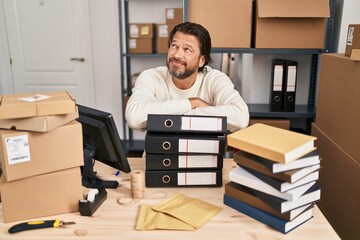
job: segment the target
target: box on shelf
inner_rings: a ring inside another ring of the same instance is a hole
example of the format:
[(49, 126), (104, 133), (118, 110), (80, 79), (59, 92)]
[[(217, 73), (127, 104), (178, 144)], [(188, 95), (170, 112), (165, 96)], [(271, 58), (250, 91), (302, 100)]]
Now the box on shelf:
[(290, 128), (290, 120), (286, 119), (282, 119), (266, 118), (251, 118), (249, 124), (249, 126), (254, 124), (257, 123), (261, 123), (272, 126), (289, 130)]
[(83, 198), (83, 191), (80, 167), (77, 167), (64, 170), (8, 182), (2, 175), (0, 182), (0, 187), (4, 222), (10, 222), (30, 219), (66, 213), (78, 211), (79, 209), (79, 200)]
[(79, 116), (77, 109), (75, 112), (67, 114), (46, 116), (32, 117), (12, 119), (0, 119), (0, 129), (19, 130), (28, 131), (43, 132), (47, 132), (64, 125), (72, 121), (77, 119)]
[(154, 39), (152, 38), (136, 38), (132, 39), (129, 39), (129, 53), (153, 53), (153, 52), (154, 46), (153, 48), (154, 43)]
[(157, 24), (157, 28), (156, 41), (156, 53), (167, 53), (168, 51), (168, 40), (170, 33), (174, 27), (176, 25), (170, 24)]
[[(360, 230), (358, 221), (354, 221), (357, 217), (355, 213), (360, 213), (360, 205), (358, 204), (360, 201), (360, 184), (356, 184), (360, 182), (360, 168), (359, 161), (357, 161), (353, 158), (341, 147), (322, 129), (316, 124), (312, 124), (312, 135), (317, 137), (315, 144), (322, 159), (321, 164), (321, 175), (320, 180), (322, 200), (317, 204), (337, 233), (342, 239), (354, 239), (355, 236), (360, 236)], [(341, 124), (336, 127), (341, 129), (347, 125)]]
[(69, 92), (65, 91), (61, 91), (59, 92), (50, 92), (28, 93), (5, 95), (0, 96), (0, 119), (10, 119), (30, 117), (34, 117), (52, 115), (56, 115), (72, 113), (76, 112), (76, 104), (74, 99)]
[(154, 36), (154, 24), (152, 23), (129, 23), (129, 38), (153, 38)]
[(348, 27), (347, 37), (346, 41), (345, 56), (351, 56), (354, 49), (356, 49), (360, 50), (360, 24), (350, 24)]
[(165, 15), (166, 23), (169, 24), (176, 25), (183, 22), (183, 9), (181, 8), (166, 8), (165, 11)]
[(330, 15), (329, 0), (310, 0), (296, 1), (280, 0), (276, 1), (260, 0), (256, 0), (255, 23), (254, 30), (255, 48), (293, 48), (316, 49), (323, 49), (325, 41), (326, 27), (327, 19)]
[(7, 181), (12, 181), (38, 175), (83, 165), (83, 151), (82, 128), (81, 124), (75, 120), (70, 123), (45, 133), (7, 130), (0, 130), (0, 159), (2, 171)]
[(198, 23), (204, 26), (209, 31), (212, 41), (212, 47), (217, 48), (249, 48), (251, 41), (252, 10), (252, 0), (228, 0), (224, 1), (212, 0), (188, 0), (188, 11), (189, 21)]
[(360, 101), (360, 88), (355, 86), (360, 86), (360, 67), (359, 62), (352, 60), (343, 54), (338, 54), (333, 53), (329, 54), (323, 54), (320, 68), (320, 72), (318, 92), (316, 116), (315, 123), (320, 128), (334, 141), (360, 164), (360, 150), (359, 146), (360, 138), (360, 109), (358, 105)]

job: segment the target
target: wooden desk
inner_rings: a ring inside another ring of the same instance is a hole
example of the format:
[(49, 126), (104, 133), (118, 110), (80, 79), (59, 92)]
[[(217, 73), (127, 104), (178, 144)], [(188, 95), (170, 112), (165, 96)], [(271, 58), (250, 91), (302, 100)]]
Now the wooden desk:
[[(96, 168), (100, 177), (104, 179), (117, 179), (121, 185), (118, 189), (113, 190), (107, 189), (108, 194), (107, 199), (99, 208), (92, 217), (86, 217), (80, 216), (79, 212), (47, 217), (41, 219), (58, 219), (66, 221), (75, 221), (76, 225), (69, 225), (65, 228), (32, 230), (13, 234), (8, 234), (7, 229), (16, 223), (10, 223), (4, 224), (2, 221), (2, 208), (0, 214), (0, 239), (34, 239), (38, 240), (45, 239), (59, 239), (63, 240), (70, 239), (125, 239), (129, 240), (134, 239), (138, 240), (141, 239), (194, 239), (198, 240), (213, 239), (234, 239), (238, 240), (253, 239), (340, 239), (336, 233), (316, 205), (314, 211), (314, 217), (310, 220), (289, 233), (285, 235), (223, 204), (223, 200), (224, 188), (146, 188), (146, 195), (158, 192), (167, 192), (167, 198), (171, 197), (180, 192), (187, 196), (204, 200), (212, 204), (223, 207), (223, 210), (209, 222), (201, 228), (195, 231), (172, 231), (162, 230), (140, 231), (135, 230), (136, 223), (140, 205), (142, 203), (153, 205), (163, 202), (165, 198), (159, 199), (142, 199), (139, 203), (128, 206), (119, 205), (116, 200), (122, 196), (131, 196), (130, 183), (130, 175), (121, 173), (119, 176), (115, 177), (115, 170), (96, 161)], [(129, 159), (132, 170), (144, 170), (144, 159), (139, 158)], [(228, 172), (236, 165), (230, 158), (224, 161), (224, 183), (228, 183)], [(78, 235), (83, 232), (83, 236)]]

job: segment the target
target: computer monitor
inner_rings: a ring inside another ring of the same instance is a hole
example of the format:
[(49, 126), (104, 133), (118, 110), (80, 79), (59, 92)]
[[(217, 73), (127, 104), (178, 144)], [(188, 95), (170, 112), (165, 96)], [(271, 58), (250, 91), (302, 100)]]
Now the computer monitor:
[(123, 172), (128, 173), (131, 171), (126, 155), (126, 153), (116, 127), (112, 114), (88, 107), (77, 104), (79, 112), (79, 117), (77, 120), (82, 124), (83, 136), (84, 158), (84, 165), (82, 168), (82, 185), (88, 188), (98, 188), (102, 187), (115, 189), (120, 184), (116, 181), (104, 181), (97, 177), (93, 167), (96, 161), (99, 161)]

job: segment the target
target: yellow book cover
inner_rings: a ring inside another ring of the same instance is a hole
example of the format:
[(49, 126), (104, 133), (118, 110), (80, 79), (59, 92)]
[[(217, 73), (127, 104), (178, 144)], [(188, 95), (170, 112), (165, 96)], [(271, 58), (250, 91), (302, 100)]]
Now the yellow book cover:
[(287, 163), (293, 161), (314, 150), (314, 141), (316, 137), (287, 130), (271, 126), (264, 124), (258, 123), (241, 130), (232, 133), (227, 136), (227, 142), (229, 146), (260, 156), (279, 163)]

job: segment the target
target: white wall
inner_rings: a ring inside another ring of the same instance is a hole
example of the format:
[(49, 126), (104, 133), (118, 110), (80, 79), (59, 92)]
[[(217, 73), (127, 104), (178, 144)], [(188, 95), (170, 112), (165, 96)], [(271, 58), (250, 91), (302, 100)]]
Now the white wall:
[(348, 26), (350, 24), (360, 24), (360, 15), (359, 11), (360, 7), (360, 1), (358, 0), (337, 0), (336, 3), (337, 3), (336, 7), (338, 8), (337, 15), (336, 24), (335, 22), (334, 48), (334, 52), (343, 53), (345, 52), (346, 42), (346, 38)]

